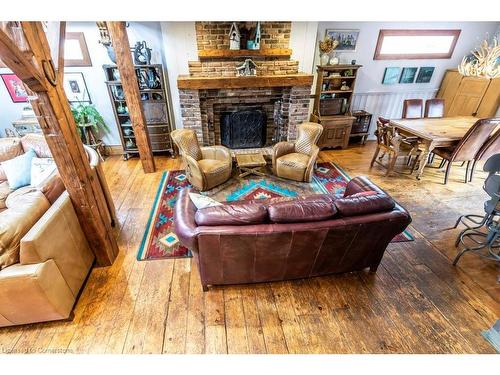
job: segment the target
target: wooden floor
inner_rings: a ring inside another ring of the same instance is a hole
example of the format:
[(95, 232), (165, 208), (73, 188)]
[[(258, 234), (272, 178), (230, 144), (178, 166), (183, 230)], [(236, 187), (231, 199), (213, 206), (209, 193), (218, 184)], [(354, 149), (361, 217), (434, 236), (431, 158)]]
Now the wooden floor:
[(189, 259), (146, 261), (138, 262), (135, 258), (162, 171), (180, 168), (180, 162), (166, 157), (157, 159), (158, 173), (145, 175), (137, 158), (125, 162), (119, 157), (108, 158), (104, 167), (117, 209), (121, 227), (117, 234), (121, 252), (112, 267), (93, 269), (74, 311), (73, 321), (55, 322), (0, 329), (0, 352), (30, 353), (51, 352), (88, 353), (494, 353), (492, 348), (479, 333), (490, 327), (500, 315), (499, 266), (474, 255), (466, 255), (455, 269), (450, 262), (456, 252), (453, 243), (458, 230), (446, 230), (461, 213), (481, 212), (484, 195), (481, 188), (484, 175), (480, 173), (471, 185), (462, 183), (464, 168), (454, 168), (448, 185), (442, 185), (443, 172), (429, 167), (419, 182), (400, 166), (401, 173), (385, 179), (381, 167), (368, 168), (374, 145), (369, 141), (365, 147), (353, 146), (347, 150), (321, 152), (323, 161), (335, 161), (352, 176), (368, 175), (409, 210), (414, 219), (410, 231), (417, 239), (413, 242), (391, 244), (376, 274), (364, 272), (279, 283), (215, 288), (203, 294), (197, 270)]

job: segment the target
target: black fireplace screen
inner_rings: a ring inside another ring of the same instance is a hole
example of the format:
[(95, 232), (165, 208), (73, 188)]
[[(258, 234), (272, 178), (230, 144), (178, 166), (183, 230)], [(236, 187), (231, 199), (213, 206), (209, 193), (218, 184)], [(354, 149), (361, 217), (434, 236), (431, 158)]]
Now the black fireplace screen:
[(267, 122), (266, 113), (260, 109), (247, 109), (233, 112), (224, 112), (221, 116), (220, 122), (221, 138), (221, 143), (227, 147), (232, 148), (255, 148), (264, 147), (266, 140), (266, 130)]

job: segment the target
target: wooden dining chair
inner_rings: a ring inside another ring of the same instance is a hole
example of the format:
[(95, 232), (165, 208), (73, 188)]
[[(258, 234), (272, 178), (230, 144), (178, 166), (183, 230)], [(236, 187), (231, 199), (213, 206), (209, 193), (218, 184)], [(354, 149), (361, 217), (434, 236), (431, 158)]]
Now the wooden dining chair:
[(468, 182), (470, 162), (475, 158), (479, 150), (494, 131), (500, 123), (500, 118), (493, 118), (489, 119), (480, 119), (470, 128), (456, 146), (434, 148), (433, 152), (444, 159), (447, 163), (444, 184), (447, 184), (448, 179), (451, 168), (453, 162), (467, 162), (467, 165), (465, 175), (465, 183)]
[(445, 102), (444, 99), (434, 98), (435, 99), (430, 99), (426, 100), (425, 104), (424, 117), (427, 118), (440, 118), (444, 117)]
[(477, 161), (482, 160), (487, 160), (492, 156), (496, 154), (500, 153), (500, 129), (497, 129), (486, 141), (483, 145), (479, 150), (473, 160), (471, 169), (470, 173), (469, 182), (472, 181), (473, 176), (477, 162)]
[(407, 119), (411, 119), (422, 118), (423, 106), (423, 100), (421, 99), (406, 99), (403, 103), (403, 107), (402, 118)]
[[(380, 118), (377, 122), (377, 129), (375, 132), (377, 139), (377, 147), (369, 167), (372, 168), (374, 163), (379, 164), (387, 169), (385, 176), (388, 176), (393, 170), (398, 157), (404, 156), (409, 160), (411, 156), (416, 156), (411, 166), (411, 172), (412, 174), (421, 152), (419, 149), (417, 144), (407, 142), (405, 138), (399, 134), (394, 127), (390, 126), (388, 122), (384, 123)], [(386, 166), (381, 162), (386, 153), (388, 156), (388, 162)], [(376, 158), (382, 150), (382, 154), (378, 159)]]

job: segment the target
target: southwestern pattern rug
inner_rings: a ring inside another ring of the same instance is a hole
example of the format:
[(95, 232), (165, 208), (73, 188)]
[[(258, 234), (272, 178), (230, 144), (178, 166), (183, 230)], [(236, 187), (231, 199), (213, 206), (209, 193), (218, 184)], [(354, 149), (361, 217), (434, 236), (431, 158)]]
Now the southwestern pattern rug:
[[(208, 196), (220, 202), (243, 200), (265, 199), (279, 197), (295, 197), (303, 195), (330, 193), (342, 195), (348, 182), (351, 178), (335, 163), (318, 163), (311, 183), (301, 183), (283, 179), (273, 176), (262, 177), (252, 175), (240, 180), (236, 171), (232, 178), (225, 183), (203, 194)], [(137, 257), (138, 260), (166, 259), (184, 257), (191, 257), (191, 252), (186, 247), (182, 246), (174, 232), (173, 212), (178, 192), (187, 187), (191, 187), (183, 170), (164, 172), (154, 202)], [(394, 238), (392, 242), (400, 242), (413, 241), (413, 237), (406, 231)]]

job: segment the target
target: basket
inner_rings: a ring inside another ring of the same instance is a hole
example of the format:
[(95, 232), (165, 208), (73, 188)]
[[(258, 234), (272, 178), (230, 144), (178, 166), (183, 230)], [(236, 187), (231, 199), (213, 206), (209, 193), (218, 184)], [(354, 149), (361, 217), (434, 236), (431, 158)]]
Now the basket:
[(367, 133), (369, 130), (371, 122), (372, 116), (372, 114), (362, 110), (358, 111), (356, 111), (351, 114), (356, 118), (353, 123), (351, 130), (351, 134), (356, 134)]

